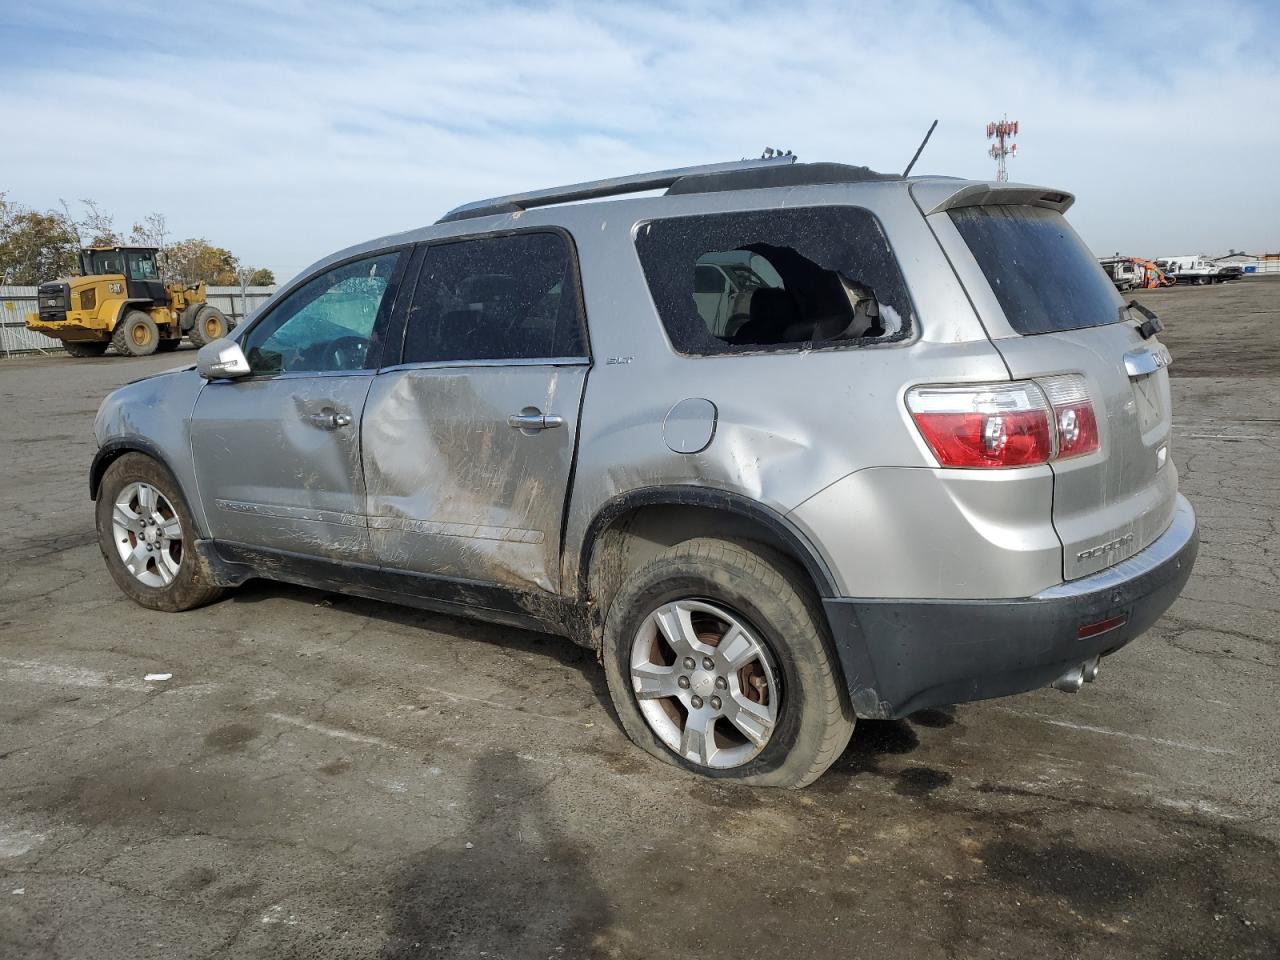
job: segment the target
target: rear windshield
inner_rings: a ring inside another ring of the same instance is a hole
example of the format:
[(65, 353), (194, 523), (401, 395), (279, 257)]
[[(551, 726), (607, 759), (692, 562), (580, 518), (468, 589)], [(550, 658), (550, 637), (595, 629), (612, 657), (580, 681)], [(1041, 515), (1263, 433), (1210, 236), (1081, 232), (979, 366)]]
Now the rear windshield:
[(1058, 212), (1044, 208), (1019, 205), (964, 207), (951, 211), (951, 218), (974, 256), (996, 296), (1012, 329), (1022, 336), (1092, 327), (1119, 321), (1122, 301), (1112, 282), (1080, 238)]

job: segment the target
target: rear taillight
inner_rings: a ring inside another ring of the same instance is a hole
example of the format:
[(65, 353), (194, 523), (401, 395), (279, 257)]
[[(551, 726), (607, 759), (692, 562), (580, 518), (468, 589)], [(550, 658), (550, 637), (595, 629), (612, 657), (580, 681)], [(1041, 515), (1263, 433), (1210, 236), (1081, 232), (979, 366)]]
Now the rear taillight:
[(1088, 454), (1099, 448), (1098, 426), (1093, 406), (1088, 396), (1086, 380), (1080, 375), (1065, 375), (1042, 379), (1037, 382), (1044, 390), (1053, 410), (1057, 439), (1057, 449), (1056, 460)]
[(905, 401), (917, 427), (942, 467), (997, 468), (1043, 464), (1057, 458), (1083, 455), (1098, 448), (1097, 423), (1083, 377), (1071, 375), (1036, 381), (1018, 381), (1006, 383), (915, 387), (908, 391)]

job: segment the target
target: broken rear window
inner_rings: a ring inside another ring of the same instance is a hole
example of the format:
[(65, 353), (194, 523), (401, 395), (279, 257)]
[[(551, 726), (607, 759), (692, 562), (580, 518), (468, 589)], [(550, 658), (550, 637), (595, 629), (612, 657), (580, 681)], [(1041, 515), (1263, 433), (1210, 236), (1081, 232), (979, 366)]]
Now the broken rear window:
[(909, 335), (914, 318), (904, 281), (880, 225), (868, 210), (849, 207), (824, 207), (730, 213), (658, 220), (640, 225), (635, 242), (653, 298), (673, 346), (682, 354), (699, 355), (844, 347), (900, 340)]

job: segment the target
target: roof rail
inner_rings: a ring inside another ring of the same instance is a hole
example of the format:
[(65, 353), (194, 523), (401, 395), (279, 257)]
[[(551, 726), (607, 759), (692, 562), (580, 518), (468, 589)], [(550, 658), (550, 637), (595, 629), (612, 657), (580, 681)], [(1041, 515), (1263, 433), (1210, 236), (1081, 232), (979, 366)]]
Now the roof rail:
[(521, 211), (530, 208), (577, 201), (596, 199), (670, 187), (679, 179), (689, 176), (744, 171), (765, 167), (785, 166), (795, 162), (795, 155), (784, 154), (765, 159), (748, 159), (665, 170), (574, 184), (477, 201), (462, 205), (450, 211), (436, 223), (444, 223), (485, 216)]

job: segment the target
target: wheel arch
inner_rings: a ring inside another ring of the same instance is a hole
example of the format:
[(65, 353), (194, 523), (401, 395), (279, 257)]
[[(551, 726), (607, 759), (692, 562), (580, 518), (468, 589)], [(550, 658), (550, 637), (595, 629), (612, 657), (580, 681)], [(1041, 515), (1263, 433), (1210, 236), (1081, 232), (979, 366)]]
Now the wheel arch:
[(129, 311), (134, 308), (149, 315), (155, 304), (153, 300), (145, 298), (127, 298), (117, 301), (118, 306), (111, 322), (110, 329), (112, 333)]
[(143, 437), (126, 437), (108, 440), (97, 450), (91, 463), (89, 481), (90, 499), (96, 501), (99, 493), (103, 476), (111, 464), (127, 453), (135, 452), (144, 454), (159, 463), (169, 474), (189, 506), (194, 502), (178, 477), (177, 473), (155, 443)]
[(838, 595), (837, 583), (827, 563), (808, 537), (776, 510), (746, 496), (729, 491), (692, 485), (645, 487), (616, 496), (599, 509), (587, 527), (580, 550), (576, 581), (578, 596), (583, 602), (591, 645), (599, 647), (605, 613), (628, 573), (659, 551), (684, 541), (705, 536), (726, 537), (763, 543), (787, 557), (808, 580), (819, 599)]

